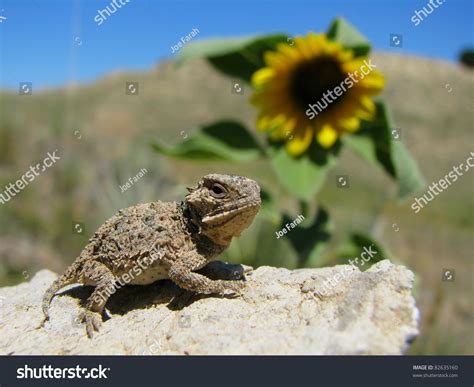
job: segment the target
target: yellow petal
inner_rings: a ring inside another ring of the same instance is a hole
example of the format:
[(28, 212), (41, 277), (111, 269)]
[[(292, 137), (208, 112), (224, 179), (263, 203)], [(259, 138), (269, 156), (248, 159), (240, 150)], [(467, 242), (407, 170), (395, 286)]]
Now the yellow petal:
[(326, 43), (326, 39), (325, 35), (319, 34), (321, 35), (317, 35), (313, 33), (309, 33), (306, 38), (309, 46), (313, 55), (315, 55), (319, 54)]
[(274, 51), (267, 51), (264, 55), (264, 60), (267, 65), (267, 66), (271, 67), (278, 68), (286, 66), (286, 60), (284, 56), (284, 55)]
[(310, 145), (313, 137), (313, 131), (311, 127), (308, 127), (303, 130), (301, 130), (293, 134), (287, 142), (286, 144), (286, 148), (289, 153), (294, 156), (298, 156), (305, 152)]
[(293, 61), (300, 58), (301, 56), (296, 48), (287, 44), (282, 43), (277, 45), (277, 51), (284, 55), (289, 59), (287, 60)]
[(344, 63), (343, 66), (343, 70), (348, 73), (354, 73), (354, 78), (358, 80), (360, 79), (362, 74), (360, 69), (365, 64), (364, 60), (367, 58), (362, 58), (358, 57)]
[(376, 112), (376, 107), (374, 102), (373, 101), (373, 100), (366, 96), (364, 96), (360, 98), (360, 104), (371, 118), (373, 118)]
[(290, 118), (292, 119), (287, 119), (287, 121), (281, 126), (286, 135), (290, 135), (294, 130), (297, 122), (297, 119), (295, 118)]
[(363, 88), (365, 92), (373, 95), (378, 93), (384, 88), (385, 84), (385, 80), (382, 74), (376, 71), (372, 71), (371, 73), (364, 77), (364, 79), (361, 79), (357, 87)]
[(338, 52), (337, 55), (336, 55), (340, 63), (345, 63), (351, 61), (353, 58), (353, 52), (350, 50), (345, 50)]
[(262, 131), (266, 131), (270, 128), (269, 127), (270, 120), (268, 116), (260, 116), (257, 120), (257, 130)]
[(352, 118), (348, 118), (339, 120), (339, 124), (341, 128), (345, 130), (350, 132), (354, 132), (358, 130), (360, 126), (360, 120), (356, 117), (350, 117)]
[(321, 127), (321, 129), (317, 132), (316, 136), (317, 140), (324, 148), (328, 148), (332, 146), (336, 141), (338, 137), (338, 133), (337, 132), (332, 126), (326, 124)]
[(340, 43), (327, 40), (323, 47), (323, 52), (326, 54), (334, 55), (336, 58), (339, 53), (343, 52), (343, 48), (341, 44)]
[(292, 134), (297, 122), (296, 118), (287, 119), (285, 115), (285, 121), (279, 116), (277, 121), (275, 118), (274, 126), (271, 128), (273, 129), (270, 135), (271, 140), (284, 140), (292, 137)]
[(361, 119), (368, 121), (372, 121), (374, 118), (374, 114), (368, 113), (367, 111), (363, 110), (357, 110), (355, 113), (355, 115)]
[(274, 117), (273, 117), (266, 115), (261, 115), (257, 120), (257, 129), (260, 131), (269, 131), (274, 130), (281, 127), (285, 122), (286, 121), (286, 117), (284, 114), (280, 114)]
[(301, 54), (306, 58), (312, 58), (311, 46), (308, 43), (304, 37), (297, 37), (293, 40), (295, 40), (295, 45)]
[(275, 76), (275, 70), (269, 67), (265, 67), (253, 73), (251, 81), (254, 86), (258, 88), (264, 85)]
[(289, 137), (288, 136), (284, 130), (280, 127), (270, 132), (269, 138), (273, 141), (280, 141), (285, 140)]

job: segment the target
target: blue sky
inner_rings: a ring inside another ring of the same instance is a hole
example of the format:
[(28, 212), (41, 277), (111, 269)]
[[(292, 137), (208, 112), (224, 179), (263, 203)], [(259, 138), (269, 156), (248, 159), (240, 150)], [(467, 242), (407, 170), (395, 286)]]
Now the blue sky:
[[(0, 88), (18, 88), (19, 82), (33, 82), (35, 88), (60, 86), (70, 82), (90, 82), (114, 70), (127, 70), (148, 69), (160, 60), (173, 57), (170, 48), (195, 27), (201, 32), (195, 39), (202, 39), (207, 37), (249, 35), (260, 33), (286, 32), (293, 35), (304, 34), (311, 30), (324, 32), (334, 16), (343, 16), (356, 26), (373, 44), (376, 50), (393, 51), (455, 61), (461, 48), (473, 45), (473, 0), (447, 0), (416, 27), (411, 19), (415, 11), (425, 7), (430, 0), (386, 0), (272, 1), (190, 0), (186, 1), (130, 0), (100, 25), (94, 20), (98, 11), (111, 4), (111, 0), (0, 0), (0, 17), (4, 18), (0, 24)], [(403, 47), (390, 47), (390, 34), (403, 34)]]

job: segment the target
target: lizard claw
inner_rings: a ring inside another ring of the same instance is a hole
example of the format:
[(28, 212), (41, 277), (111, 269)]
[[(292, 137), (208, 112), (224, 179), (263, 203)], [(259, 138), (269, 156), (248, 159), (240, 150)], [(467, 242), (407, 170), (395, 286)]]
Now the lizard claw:
[(233, 296), (237, 297), (241, 295), (243, 290), (245, 287), (245, 282), (243, 281), (226, 281), (225, 286), (225, 288), (222, 294), (226, 296)]
[(85, 322), (86, 327), (86, 331), (89, 338), (92, 338), (93, 336), (94, 331), (98, 332), (102, 324), (101, 316), (97, 313), (90, 311), (84, 311), (79, 317), (80, 321)]

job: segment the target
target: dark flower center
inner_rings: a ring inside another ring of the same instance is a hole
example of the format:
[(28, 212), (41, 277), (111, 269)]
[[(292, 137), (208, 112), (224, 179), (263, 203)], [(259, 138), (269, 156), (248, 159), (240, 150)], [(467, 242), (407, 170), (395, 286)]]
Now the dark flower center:
[[(313, 60), (302, 63), (294, 70), (290, 83), (290, 92), (297, 105), (304, 110), (308, 109), (308, 104), (314, 104), (324, 99), (324, 94), (328, 95), (329, 90), (332, 94), (333, 98), (329, 97), (329, 101), (336, 99), (335, 102), (344, 97), (344, 94), (338, 97), (334, 94), (334, 88), (342, 83), (347, 76), (342, 70), (338, 61), (331, 57), (320, 57)], [(330, 109), (333, 104), (328, 104), (327, 109)]]

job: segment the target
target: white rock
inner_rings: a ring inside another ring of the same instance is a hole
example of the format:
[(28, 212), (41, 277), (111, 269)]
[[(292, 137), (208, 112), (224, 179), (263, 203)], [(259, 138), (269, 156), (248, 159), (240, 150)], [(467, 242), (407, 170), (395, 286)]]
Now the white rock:
[[(84, 327), (74, 320), (80, 312), (80, 303), (88, 297), (91, 288), (79, 286), (67, 288), (54, 298), (51, 307), (51, 321), (42, 326), (41, 300), (44, 292), (56, 277), (51, 271), (41, 270), (27, 283), (0, 289), (0, 354), (52, 354), (56, 355), (67, 354), (256, 354), (400, 354), (406, 351), (410, 342), (418, 335), (418, 311), (411, 293), (414, 274), (402, 266), (396, 266), (387, 261), (381, 261), (363, 273), (349, 266), (337, 266), (332, 268), (291, 270), (269, 267), (261, 267), (247, 274), (247, 286), (241, 298), (223, 298), (216, 296), (202, 296), (183, 291), (168, 281), (161, 281), (148, 286), (138, 286), (121, 289), (109, 300), (108, 309), (112, 318), (103, 323), (101, 331), (91, 339), (87, 338)], [(322, 291), (325, 280), (333, 282)]]

